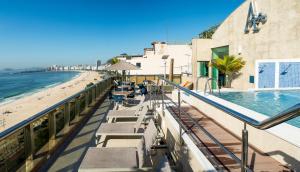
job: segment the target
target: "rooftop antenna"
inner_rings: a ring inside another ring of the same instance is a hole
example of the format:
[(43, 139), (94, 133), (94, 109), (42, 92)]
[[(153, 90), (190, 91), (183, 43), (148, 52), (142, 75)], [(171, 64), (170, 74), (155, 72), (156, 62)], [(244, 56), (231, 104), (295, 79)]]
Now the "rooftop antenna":
[(168, 45), (169, 36), (168, 29), (168, 25), (166, 25), (166, 42)]

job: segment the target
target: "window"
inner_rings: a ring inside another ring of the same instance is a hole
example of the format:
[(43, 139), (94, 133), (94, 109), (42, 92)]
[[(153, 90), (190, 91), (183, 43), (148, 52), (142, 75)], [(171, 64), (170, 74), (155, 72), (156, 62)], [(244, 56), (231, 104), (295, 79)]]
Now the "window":
[(141, 63), (136, 63), (137, 68), (138, 67), (141, 67)]
[(208, 77), (209, 75), (209, 61), (197, 61), (197, 77), (202, 77), (200, 76)]

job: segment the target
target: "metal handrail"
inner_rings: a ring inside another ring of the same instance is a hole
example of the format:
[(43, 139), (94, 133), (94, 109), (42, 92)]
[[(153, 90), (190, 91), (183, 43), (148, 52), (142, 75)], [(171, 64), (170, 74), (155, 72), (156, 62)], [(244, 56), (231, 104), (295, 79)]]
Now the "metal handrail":
[[(182, 127), (186, 129), (185, 132), (189, 131), (189, 129), (192, 133), (194, 131), (191, 129), (195, 127), (198, 128), (203, 132), (205, 133), (205, 135), (215, 143), (226, 153), (234, 160), (238, 163), (241, 164), (241, 160), (233, 153), (220, 142), (211, 134), (205, 129), (204, 128), (203, 126), (199, 125), (198, 121), (197, 121), (186, 112), (185, 111), (181, 111), (181, 113), (185, 114), (193, 123), (192, 127), (188, 128), (182, 123), (181, 124), (180, 119), (175, 119)], [(169, 98), (168, 99), (172, 104), (177, 105), (174, 101)], [(251, 171), (250, 169), (247, 170)], [(195, 134), (194, 132), (193, 134)]]
[(273, 127), (280, 124), (297, 117), (300, 116), (300, 103), (297, 104), (285, 110), (274, 116), (264, 120), (260, 122), (245, 115), (241, 113), (227, 107), (221, 104), (211, 100), (188, 89), (183, 87), (168, 80), (163, 79), (165, 78), (159, 77), (167, 83), (178, 88), (179, 89), (190, 95), (194, 96), (194, 97), (203, 101), (225, 112), (235, 118), (255, 128), (263, 130)]
[(198, 85), (200, 84), (198, 84), (200, 79), (203, 78), (208, 78), (205, 76), (199, 76), (201, 77), (197, 77), (195, 87), (196, 92), (198, 89)]
[[(217, 80), (216, 80), (212, 78), (208, 78), (205, 84), (204, 93), (205, 95), (207, 88), (208, 83), (209, 85), (209, 81), (210, 81), (216, 82), (216, 86), (217, 84), (219, 95), (220, 93), (220, 86), (219, 88), (218, 84)], [(210, 93), (213, 93), (213, 90), (210, 85)]]
[(95, 87), (96, 85), (108, 80), (113, 77), (109, 77), (96, 83), (90, 86), (85, 88), (84, 90), (80, 91), (69, 97), (49, 107), (42, 111), (41, 111), (34, 115), (24, 120), (9, 128), (5, 130), (0, 133), (0, 139), (2, 139), (12, 134), (19, 129), (23, 128), (24, 127), (37, 119), (47, 114), (52, 111), (53, 111), (62, 105), (81, 95), (81, 94), (86, 92), (86, 91), (91, 89)]
[[(270, 118), (264, 120), (260, 122), (245, 115), (207, 98), (179, 85), (172, 82), (161, 77), (158, 77), (166, 83), (178, 89), (178, 103), (179, 115), (181, 114), (180, 107), (181, 109), (180, 96), (180, 92), (183, 91), (183, 92), (193, 96), (198, 99), (213, 106), (239, 120), (244, 123), (244, 127), (242, 130), (242, 148), (241, 161), (225, 147), (209, 133), (205, 132), (207, 136), (211, 139), (225, 151), (229, 155), (237, 162), (241, 165), (241, 171), (244, 172), (252, 171), (248, 166), (248, 135), (247, 124), (253, 127), (258, 129), (263, 130), (276, 126), (287, 121), (300, 116), (300, 103), (297, 104), (289, 108)], [(164, 103), (162, 98), (162, 108)]]

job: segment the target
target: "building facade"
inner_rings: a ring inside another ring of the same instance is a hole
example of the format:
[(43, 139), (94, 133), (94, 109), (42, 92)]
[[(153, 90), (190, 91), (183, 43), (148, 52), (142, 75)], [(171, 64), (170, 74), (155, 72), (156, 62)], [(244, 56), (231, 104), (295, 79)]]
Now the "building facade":
[(166, 73), (169, 74), (169, 70), (170, 64), (171, 59), (174, 59), (174, 74), (191, 73), (191, 68), (192, 70), (191, 64), (192, 50), (191, 45), (185, 44), (178, 45), (172, 44), (168, 44), (164, 42), (152, 42), (152, 48), (144, 48), (144, 55), (134, 56), (129, 56), (132, 58), (125, 58), (120, 60), (125, 60), (130, 63), (139, 67), (142, 70), (131, 71), (130, 74), (133, 75), (163, 75), (165, 72), (166, 67)]
[[(266, 89), (289, 89), (300, 88), (300, 51), (298, 50), (300, 46), (300, 0), (246, 0), (243, 4), (234, 11), (218, 28), (211, 39), (194, 39), (192, 40), (193, 82), (197, 85), (199, 90), (204, 89), (207, 78), (212, 78), (217, 81), (222, 85), (221, 80), (224, 76), (216, 69), (210, 67), (209, 62), (213, 59), (227, 55), (234, 55), (242, 58), (246, 61), (246, 65), (241, 71), (240, 75), (235, 78), (232, 83), (232, 87), (237, 90)], [(212, 86), (216, 89), (216, 82), (212, 82)]]

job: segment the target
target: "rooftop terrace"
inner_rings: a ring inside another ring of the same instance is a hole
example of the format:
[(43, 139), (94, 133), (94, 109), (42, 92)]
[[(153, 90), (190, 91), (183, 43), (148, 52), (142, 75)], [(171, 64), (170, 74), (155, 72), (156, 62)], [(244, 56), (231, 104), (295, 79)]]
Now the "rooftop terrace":
[[(106, 93), (111, 89), (112, 79), (107, 79), (71, 98), (64, 101), (58, 105), (59, 109), (54, 110), (63, 113), (63, 120), (57, 115), (53, 115), (57, 118), (51, 119), (54, 109), (43, 112), (34, 119), (26, 121), (13, 129), (1, 134), (0, 147), (1, 154), (0, 171), (29, 171), (33, 170), (42, 171), (144, 171), (276, 171), (290, 171), (297, 168), (297, 159), (292, 157), (284, 163), (278, 161), (268, 154), (251, 144), (245, 143), (244, 136), (237, 135), (210, 117), (210, 111), (204, 112), (181, 99), (182, 93), (187, 94), (186, 90), (176, 85), (162, 86), (148, 85), (149, 94), (143, 96), (136, 94), (134, 98), (130, 98), (121, 103), (117, 103), (108, 98)], [(43, 135), (46, 130), (50, 134)]]

